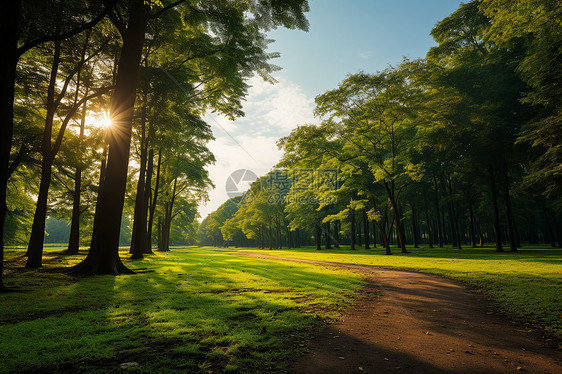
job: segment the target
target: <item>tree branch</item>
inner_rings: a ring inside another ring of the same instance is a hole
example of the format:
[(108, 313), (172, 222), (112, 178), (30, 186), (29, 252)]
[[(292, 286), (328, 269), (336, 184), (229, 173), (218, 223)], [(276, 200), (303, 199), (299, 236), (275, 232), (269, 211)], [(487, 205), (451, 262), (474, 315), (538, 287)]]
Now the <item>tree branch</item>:
[(90, 21), (76, 28), (59, 35), (47, 35), (45, 36), (26, 43), (17, 49), (17, 55), (20, 56), (29, 50), (41, 44), (52, 41), (58, 41), (66, 39), (71, 37), (87, 29), (94, 27), (98, 23), (111, 11), (118, 1), (119, 0), (108, 0), (106, 6), (100, 14)]

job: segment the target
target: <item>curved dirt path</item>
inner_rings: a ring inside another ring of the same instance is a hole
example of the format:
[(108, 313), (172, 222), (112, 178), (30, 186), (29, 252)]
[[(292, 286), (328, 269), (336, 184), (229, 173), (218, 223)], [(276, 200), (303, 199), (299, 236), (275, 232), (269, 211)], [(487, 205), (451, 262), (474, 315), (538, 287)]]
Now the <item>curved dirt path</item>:
[(493, 307), (484, 297), (470, 292), (463, 286), (450, 280), (433, 275), (368, 266), (286, 258), (246, 252), (234, 252), (238, 254), (267, 259), (299, 262), (325, 266), (342, 267), (364, 271), (368, 283), (356, 303), (342, 321), (332, 325), (316, 336), (308, 352), (297, 361), (293, 368), (293, 373), (417, 373), (511, 373), (518, 372), (562, 374), (562, 352), (555, 348), (547, 347), (535, 332), (508, 320), (505, 316), (495, 312)]

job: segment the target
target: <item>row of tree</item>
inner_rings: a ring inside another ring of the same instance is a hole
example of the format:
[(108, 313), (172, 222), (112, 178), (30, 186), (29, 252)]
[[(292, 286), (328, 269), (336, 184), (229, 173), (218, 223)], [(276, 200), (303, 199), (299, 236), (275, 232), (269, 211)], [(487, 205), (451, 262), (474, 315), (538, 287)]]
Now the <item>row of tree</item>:
[[(113, 274), (130, 272), (120, 261), (118, 250), (124, 212), (132, 222), (131, 252), (133, 259), (151, 251), (152, 236), (157, 237), (159, 249), (166, 250), (175, 231), (192, 232), (198, 202), (206, 197), (206, 190), (211, 183), (204, 167), (215, 160), (205, 144), (213, 137), (210, 128), (201, 118), (206, 111), (215, 111), (232, 118), (243, 115), (241, 102), (247, 93), (247, 79), (256, 73), (273, 82), (270, 73), (277, 68), (268, 61), (276, 55), (267, 52), (268, 42), (265, 31), (279, 26), (306, 29), (308, 24), (304, 14), (309, 9), (306, 0), (272, 1), (187, 1), (107, 0), (81, 1), (63, 0), (43, 2), (16, 0), (0, 4), (1, 49), (0, 74), (0, 289), (4, 290), (2, 279), (4, 243), (28, 240), (26, 268), (41, 267), (46, 220), (49, 215), (60, 217), (71, 214), (71, 232), (67, 253), (77, 253), (80, 242), (87, 240), (90, 246), (87, 257), (71, 270), (76, 273), (94, 273)], [(103, 130), (88, 125), (96, 122), (109, 124)], [(90, 232), (79, 225), (89, 221)], [(178, 224), (171, 228), (174, 218)]]
[(203, 221), (198, 233), (203, 243), (246, 245), (266, 247), (297, 246), (314, 238), (317, 249), (348, 244), (353, 249), (359, 244), (369, 247), (380, 243), (388, 254), (393, 242), (405, 253), (407, 244), (417, 247), (423, 242), (430, 247), (448, 244), (460, 249), (464, 245), (481, 246), (486, 242), (494, 242), (496, 251), (503, 251), (505, 243), (515, 252), (522, 242), (562, 245), (559, 221), (562, 204), (562, 58), (561, 7), (549, 1), (524, 1), (476, 0), (466, 4), (436, 25), (431, 33), (438, 45), (430, 50), (424, 60), (407, 61), (376, 74), (350, 74), (337, 88), (316, 97), (316, 115), (322, 119), (320, 125), (301, 125), (278, 143), (284, 154), (278, 168), (258, 180), (241, 200), (230, 200)]

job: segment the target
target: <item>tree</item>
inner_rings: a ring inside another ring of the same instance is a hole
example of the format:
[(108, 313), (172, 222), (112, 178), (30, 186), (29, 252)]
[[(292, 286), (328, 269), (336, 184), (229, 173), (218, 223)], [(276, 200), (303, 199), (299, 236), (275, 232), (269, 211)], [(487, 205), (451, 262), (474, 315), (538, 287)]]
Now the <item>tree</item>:
[(522, 100), (540, 108), (540, 114), (525, 125), (519, 137), (519, 141), (528, 143), (541, 150), (536, 158), (529, 166), (525, 180), (528, 187), (542, 189), (542, 195), (548, 198), (559, 199), (562, 194), (562, 124), (562, 52), (559, 47), (562, 42), (562, 32), (559, 24), (562, 19), (562, 8), (555, 2), (547, 0), (524, 0), (515, 2), (506, 0), (481, 0), (479, 5), (483, 12), (492, 21), (485, 35), (500, 46), (509, 48), (515, 42), (524, 42), (527, 47), (524, 58), (518, 62), (517, 71), (530, 87), (528, 94)]
[(421, 165), (413, 164), (409, 155), (409, 150), (416, 133), (416, 127), (412, 124), (416, 114), (416, 97), (418, 89), (408, 84), (408, 72), (411, 64), (405, 61), (398, 69), (390, 68), (376, 75), (361, 73), (348, 76), (337, 89), (328, 92), (316, 98), (317, 105), (316, 114), (329, 116), (330, 121), (323, 127), (331, 132), (330, 137), (337, 137), (345, 141), (342, 158), (348, 160), (358, 159), (365, 164), (374, 177), (374, 181), (384, 187), (393, 214), (395, 227), (402, 252), (406, 252), (404, 231), (401, 222), (399, 196), (402, 190), (412, 181), (421, 177)]
[(93, 242), (88, 257), (80, 264), (75, 267), (74, 272), (116, 273), (129, 272), (119, 259), (118, 248), (119, 228), (123, 207), (132, 128), (132, 122), (139, 68), (146, 29), (151, 18), (155, 18), (167, 11), (175, 12), (185, 18), (187, 31), (196, 31), (215, 35), (211, 40), (217, 43), (217, 49), (231, 45), (246, 51), (246, 55), (236, 54), (235, 64), (229, 68), (243, 78), (256, 71), (266, 77), (272, 68), (267, 62), (270, 56), (265, 52), (266, 40), (260, 29), (282, 26), (306, 29), (307, 23), (303, 13), (309, 9), (305, 0), (296, 0), (285, 2), (264, 2), (254, 8), (245, 2), (220, 3), (208, 2), (185, 5), (183, 1), (171, 3), (158, 10), (151, 10), (149, 5), (142, 0), (132, 0), (127, 8), (120, 13), (128, 15), (128, 24), (124, 22), (119, 13), (112, 13), (110, 18), (121, 34), (123, 41), (119, 62), (115, 88), (110, 109), (110, 115), (114, 123), (113, 132), (109, 140), (109, 149), (106, 173), (100, 189), (98, 219), (94, 225)]
[[(51, 3), (28, 2), (24, 4), (23, 0), (16, 0), (0, 3), (0, 31), (3, 35), (0, 46), (3, 52), (3, 57), (0, 62), (0, 206), (0, 290), (4, 290), (2, 279), (3, 271), (4, 227), (7, 210), (6, 200), (7, 186), (10, 168), (9, 164), (14, 128), (14, 99), (16, 72), (19, 59), (24, 53), (37, 46), (50, 41), (61, 41), (92, 27), (102, 20), (118, 0), (108, 0), (103, 2), (101, 13), (98, 1), (90, 2), (91, 8), (82, 2), (72, 2), (70, 13), (76, 12), (85, 16), (75, 17), (64, 23), (64, 31), (60, 26), (63, 22), (55, 22), (58, 18), (53, 16), (53, 12), (60, 13), (62, 6), (55, 6)], [(52, 31), (58, 28), (58, 32)]]

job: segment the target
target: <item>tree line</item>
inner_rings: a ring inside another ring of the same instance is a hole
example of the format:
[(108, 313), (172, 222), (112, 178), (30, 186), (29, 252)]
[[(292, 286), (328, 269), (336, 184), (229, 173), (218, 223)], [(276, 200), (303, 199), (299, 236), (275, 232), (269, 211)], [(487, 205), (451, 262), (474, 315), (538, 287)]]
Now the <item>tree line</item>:
[[(402, 252), (407, 252), (407, 246), (474, 247), (492, 243), (496, 251), (515, 251), (525, 243), (544, 243), (561, 248), (560, 212), (562, 205), (562, 95), (561, 87), (562, 35), (559, 25), (562, 18), (562, 7), (549, 1), (475, 0), (461, 6), (435, 26), (431, 33), (437, 45), (429, 50), (424, 59), (403, 61), (398, 65), (373, 74), (363, 72), (348, 75), (336, 88), (316, 97), (316, 112), (320, 125), (303, 124), (277, 143), (284, 154), (276, 168), (255, 182), (245, 195), (228, 201), (202, 221), (198, 233), (201, 243), (216, 245), (258, 246), (264, 248), (295, 247), (312, 244), (318, 249), (348, 245), (352, 249), (379, 245), (390, 255), (392, 243)], [(331, 171), (338, 172), (327, 179), (321, 176)]]
[[(0, 60), (0, 290), (6, 290), (2, 282), (4, 245), (27, 244), (27, 268), (41, 267), (47, 217), (70, 217), (71, 225), (67, 254), (77, 254), (79, 245), (89, 245), (87, 257), (69, 271), (76, 274), (106, 274), (131, 273), (120, 260), (118, 248), (124, 220), (131, 224), (131, 256), (138, 259), (151, 252), (153, 238), (161, 250), (167, 250), (172, 237), (183, 237), (196, 230), (195, 221), (198, 202), (205, 197), (211, 184), (205, 167), (215, 161), (206, 144), (212, 137), (210, 126), (202, 119), (205, 112), (216, 112), (233, 119), (243, 114), (241, 103), (248, 91), (247, 79), (256, 74), (273, 83), (271, 74), (277, 67), (269, 62), (277, 55), (267, 51), (268, 41), (265, 32), (276, 27), (307, 30), (308, 23), (304, 15), (308, 10), (307, 0), (271, 1), (198, 1), (96, 0), (87, 2), (70, 0), (44, 1), (14, 0), (0, 4), (1, 49), (4, 57)], [(95, 123), (106, 123), (104, 128), (91, 125)]]

